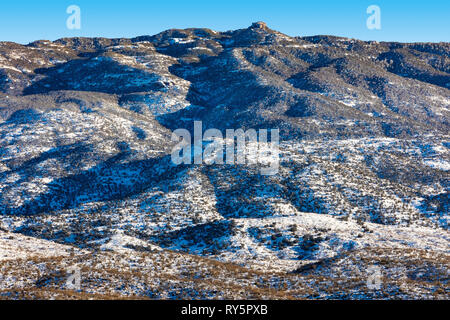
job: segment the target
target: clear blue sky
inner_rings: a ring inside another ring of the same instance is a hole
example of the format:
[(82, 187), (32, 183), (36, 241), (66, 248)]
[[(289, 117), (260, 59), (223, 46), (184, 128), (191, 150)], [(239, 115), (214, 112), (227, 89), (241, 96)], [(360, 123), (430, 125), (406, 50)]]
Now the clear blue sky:
[[(54, 40), (63, 37), (85, 36), (126, 37), (157, 33), (170, 28), (205, 27), (220, 31), (249, 27), (251, 22), (263, 20), (272, 28), (292, 36), (297, 35), (301, 36), (323, 34), (343, 36), (367, 40), (415, 42), (421, 41), (450, 42), (450, 0), (348, 0), (312, 0), (308, 1), (296, 0), (164, 0), (157, 1), (151, 0), (98, 1), (92, 0), (35, 0), (31, 1), (17, 0), (1, 0), (0, 5), (0, 41), (11, 41), (26, 43), (40, 39)], [(73, 4), (81, 7), (82, 30), (70, 30), (66, 28), (67, 13), (66, 8)], [(368, 30), (366, 26), (367, 17), (366, 8), (374, 4), (381, 8), (382, 30)]]

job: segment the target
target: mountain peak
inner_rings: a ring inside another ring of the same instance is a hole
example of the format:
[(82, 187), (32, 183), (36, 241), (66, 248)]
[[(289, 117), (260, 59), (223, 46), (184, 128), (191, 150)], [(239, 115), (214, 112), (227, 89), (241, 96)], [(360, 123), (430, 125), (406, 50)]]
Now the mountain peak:
[(257, 21), (259, 22), (254, 22), (250, 27), (250, 29), (260, 29), (267, 30), (268, 28), (266, 23), (261, 21)]

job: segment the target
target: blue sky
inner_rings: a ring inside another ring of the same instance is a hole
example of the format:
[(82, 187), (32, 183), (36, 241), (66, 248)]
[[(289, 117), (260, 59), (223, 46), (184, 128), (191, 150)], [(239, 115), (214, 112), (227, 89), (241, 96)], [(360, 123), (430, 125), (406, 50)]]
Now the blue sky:
[[(144, 0), (107, 1), (79, 0), (66, 1), (62, 0), (23, 1), (19, 0), (9, 1), (1, 0), (0, 5), (0, 41), (11, 41), (26, 43), (40, 39), (54, 40), (63, 37), (85, 36), (126, 37), (157, 33), (170, 28), (205, 27), (220, 31), (249, 27), (251, 22), (263, 20), (272, 28), (292, 36), (297, 35), (301, 36), (323, 34), (336, 35), (368, 40), (412, 42), (427, 41), (437, 42), (442, 41), (450, 42), (450, 0), (408, 0), (387, 1), (381, 0), (351, 0), (347, 1), (315, 0), (306, 1), (298, 0), (229, 0), (223, 1), (207, 0), (168, 0), (164, 1)], [(69, 30), (66, 26), (67, 15), (66, 8), (70, 5), (78, 5), (81, 9), (82, 30)], [(366, 8), (371, 5), (378, 5), (381, 9), (381, 30), (369, 30), (366, 26), (367, 15)]]

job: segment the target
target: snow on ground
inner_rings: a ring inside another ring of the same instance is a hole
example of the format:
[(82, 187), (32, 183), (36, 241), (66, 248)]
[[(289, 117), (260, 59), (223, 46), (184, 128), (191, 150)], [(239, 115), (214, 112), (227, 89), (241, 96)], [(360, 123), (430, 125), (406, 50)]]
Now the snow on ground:
[(37, 258), (49, 257), (68, 256), (72, 253), (82, 254), (83, 251), (67, 245), (63, 245), (50, 241), (8, 232), (0, 231), (0, 261)]

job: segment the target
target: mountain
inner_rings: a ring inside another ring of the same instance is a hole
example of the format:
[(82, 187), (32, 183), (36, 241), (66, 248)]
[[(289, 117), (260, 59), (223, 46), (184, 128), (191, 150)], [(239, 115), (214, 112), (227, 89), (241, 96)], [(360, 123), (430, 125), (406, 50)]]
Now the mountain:
[[(1, 273), (0, 294), (1, 298), (203, 298), (308, 298), (312, 299), (365, 298), (448, 298), (449, 247), (450, 93), (450, 43), (400, 43), (365, 41), (331, 36), (289, 37), (258, 21), (245, 29), (223, 32), (206, 29), (168, 30), (153, 36), (142, 36), (130, 39), (74, 38), (35, 42), (25, 45), (0, 41), (0, 263)], [(203, 129), (218, 128), (224, 135), (227, 129), (280, 129), (278, 174), (265, 175), (253, 164), (209, 164), (175, 165), (171, 160), (173, 130), (184, 128), (193, 131), (194, 121), (202, 121)], [(67, 271), (74, 264), (82, 270), (81, 290), (75, 291), (65, 287)], [(375, 267), (380, 270), (381, 288), (374, 290), (366, 285)]]

